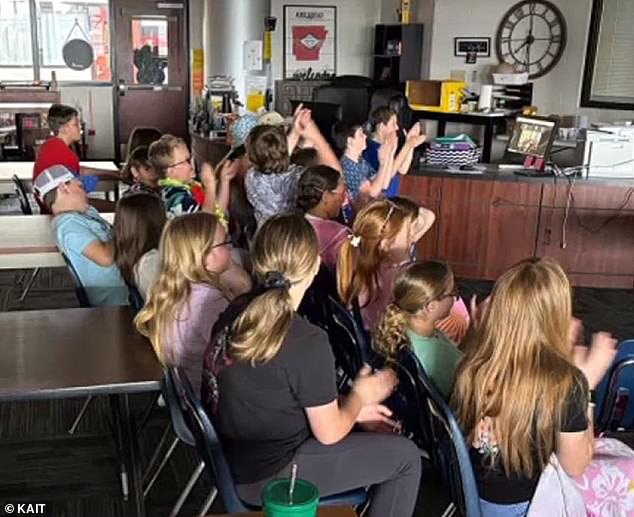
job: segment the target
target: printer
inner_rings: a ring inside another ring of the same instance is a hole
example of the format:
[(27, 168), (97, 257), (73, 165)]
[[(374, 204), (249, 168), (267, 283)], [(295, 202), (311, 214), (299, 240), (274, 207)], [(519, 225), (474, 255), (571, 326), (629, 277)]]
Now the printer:
[(600, 128), (587, 128), (583, 163), (584, 175), (591, 177), (634, 179), (634, 126), (601, 126)]

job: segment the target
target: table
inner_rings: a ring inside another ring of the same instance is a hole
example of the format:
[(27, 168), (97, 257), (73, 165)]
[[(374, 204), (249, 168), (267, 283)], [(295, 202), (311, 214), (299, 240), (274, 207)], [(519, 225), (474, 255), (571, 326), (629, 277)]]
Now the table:
[(490, 162), (492, 145), (495, 127), (501, 123), (505, 123), (507, 118), (512, 118), (519, 112), (511, 111), (481, 113), (477, 112), (471, 113), (444, 112), (412, 109), (412, 121), (421, 120), (433, 120), (438, 122), (437, 136), (441, 137), (445, 135), (446, 125), (449, 122), (461, 123), (484, 126), (484, 136), (482, 148), (482, 161), (486, 163)]
[[(351, 507), (320, 507), (318, 511), (318, 517), (355, 517), (357, 515)], [(250, 512), (248, 513), (235, 514), (227, 515), (229, 514), (217, 515), (215, 517), (265, 517), (263, 512)], [(210, 515), (206, 517), (213, 517), (215, 516)]]
[[(19, 162), (0, 162), (0, 194), (14, 194), (13, 176), (17, 175), (29, 193), (32, 189), (32, 179), (34, 162)], [(102, 170), (109, 173), (115, 172), (119, 172), (119, 168), (112, 161), (82, 161), (79, 166)], [(118, 191), (119, 180), (109, 176), (100, 179), (96, 190), (100, 192), (115, 192), (115, 198)]]
[(156, 392), (161, 388), (162, 369), (148, 341), (135, 331), (132, 322), (132, 312), (129, 307), (92, 308), (5, 312), (0, 314), (0, 401), (12, 401), (109, 395), (117, 431), (116, 439), (122, 452), (122, 461), (130, 483), (130, 492), (133, 496), (130, 511), (137, 516), (145, 516), (139, 460), (139, 446), (129, 402), (129, 393)]

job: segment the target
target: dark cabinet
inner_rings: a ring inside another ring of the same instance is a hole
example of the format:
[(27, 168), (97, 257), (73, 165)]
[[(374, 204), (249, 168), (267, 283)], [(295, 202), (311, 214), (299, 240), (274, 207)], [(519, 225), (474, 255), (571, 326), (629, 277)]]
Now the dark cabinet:
[(408, 80), (417, 80), (422, 78), (423, 40), (423, 24), (380, 24), (375, 26), (374, 54), (373, 63), (373, 80), (381, 86), (398, 88), (401, 84)]

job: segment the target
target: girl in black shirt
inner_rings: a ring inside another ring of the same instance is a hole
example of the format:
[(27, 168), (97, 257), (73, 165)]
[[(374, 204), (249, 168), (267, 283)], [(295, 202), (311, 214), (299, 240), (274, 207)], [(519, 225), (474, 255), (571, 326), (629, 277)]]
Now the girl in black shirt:
[(270, 480), (288, 475), (292, 462), (297, 463), (300, 477), (315, 484), (323, 496), (372, 485), (371, 517), (406, 517), (412, 515), (417, 495), (421, 468), (419, 451), (408, 439), (389, 434), (351, 432), (356, 422), (389, 421), (390, 411), (380, 403), (392, 392), (396, 382), (394, 372), (386, 370), (371, 374), (364, 369), (354, 383), (350, 395), (340, 400), (337, 393), (333, 355), (325, 333), (299, 316), (296, 310), (319, 268), (318, 240), (310, 224), (301, 215), (283, 215), (270, 218), (256, 234), (251, 252), (254, 272), (261, 282), (259, 288), (248, 297), (232, 304), (216, 325), (212, 342), (206, 353), (203, 377), (203, 399), (218, 428), (240, 496), (250, 504), (259, 504), (261, 490)]

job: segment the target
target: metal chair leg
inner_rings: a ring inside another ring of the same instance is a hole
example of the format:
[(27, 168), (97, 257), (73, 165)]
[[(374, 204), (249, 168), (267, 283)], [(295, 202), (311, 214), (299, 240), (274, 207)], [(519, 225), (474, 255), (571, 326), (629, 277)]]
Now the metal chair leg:
[(442, 517), (451, 517), (456, 513), (457, 509), (456, 505), (452, 502), (447, 507), (442, 515)]
[(199, 517), (203, 517), (207, 515), (209, 509), (212, 505), (217, 497), (218, 491), (216, 487), (213, 487), (208, 496), (200, 510)]
[(40, 268), (35, 268), (32, 272), (30, 277), (25, 286), (19, 299), (19, 303), (23, 303), (23, 302), (31, 288), (36, 278), (40, 271)]
[(152, 477), (143, 491), (143, 496), (146, 497), (156, 480), (172, 454), (180, 440), (177, 436), (172, 442), (168, 450), (160, 464)]
[(189, 480), (181, 493), (172, 510), (169, 517), (177, 517), (178, 514), (196, 482), (202, 473), (204, 469), (204, 462), (201, 461), (192, 474)]
[(159, 441), (150, 461), (147, 466), (143, 478), (144, 483), (149, 477), (152, 473), (154, 466), (159, 459), (160, 455), (167, 440), (167, 439), (171, 433), (172, 426), (171, 423), (168, 423)]
[(73, 423), (68, 431), (69, 434), (72, 435), (74, 434), (90, 403), (93, 398), (92, 396), (88, 396), (84, 403)]

